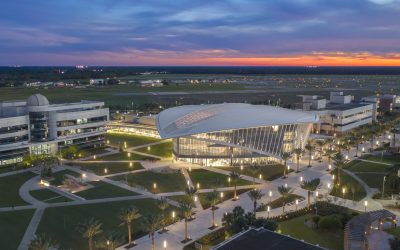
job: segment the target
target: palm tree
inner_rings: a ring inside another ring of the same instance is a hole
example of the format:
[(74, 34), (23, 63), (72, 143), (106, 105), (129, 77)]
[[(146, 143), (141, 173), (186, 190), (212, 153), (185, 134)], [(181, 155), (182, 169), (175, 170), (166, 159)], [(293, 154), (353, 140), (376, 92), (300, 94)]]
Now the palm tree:
[(303, 181), (302, 185), (301, 183), (301, 188), (302, 188), (308, 191), (308, 206), (309, 208), (311, 201), (310, 203), (311, 192), (315, 191), (319, 184), (320, 184), (320, 180), (321, 179), (317, 178), (309, 181)]
[(193, 213), (193, 208), (192, 203), (185, 201), (181, 202), (180, 201), (179, 207), (183, 217), (184, 217), (185, 223), (185, 237), (184, 241), (189, 241), (190, 239), (188, 236), (188, 221), (191, 217)]
[(278, 189), (278, 191), (282, 197), (283, 201), (283, 213), (285, 213), (285, 208), (287, 201), (289, 197), (293, 192), (293, 189), (291, 187), (279, 186)]
[(312, 154), (315, 148), (311, 143), (312, 142), (308, 142), (305, 147), (306, 151), (307, 150), (309, 154), (309, 162), (308, 167), (311, 167), (311, 160)]
[(118, 216), (119, 218), (122, 222), (120, 225), (125, 225), (127, 226), (128, 234), (128, 245), (131, 246), (132, 242), (132, 230), (131, 226), (133, 221), (134, 220), (140, 217), (139, 211), (134, 207), (129, 207), (131, 208), (122, 208)]
[(187, 187), (185, 191), (186, 195), (189, 197), (190, 197), (191, 200), (193, 200), (195, 195), (197, 194), (198, 190), (194, 187)]
[(248, 195), (251, 200), (253, 203), (253, 212), (255, 217), (256, 217), (257, 203), (257, 201), (261, 199), (264, 195), (264, 193), (260, 192), (262, 191), (255, 189), (251, 189), (253, 190), (249, 191)]
[(93, 240), (95, 236), (101, 233), (102, 233), (101, 226), (102, 228), (102, 223), (92, 218), (82, 223), (78, 224), (77, 230), (81, 233), (83, 237), (87, 239), (88, 241), (89, 250), (93, 250)]
[(102, 246), (102, 249), (113, 250), (117, 248), (122, 242), (122, 237), (120, 233), (116, 231), (110, 231), (106, 236), (104, 241), (101, 246)]
[(293, 155), (289, 152), (284, 152), (281, 157), (284, 162), (284, 168), (283, 177), (286, 178), (286, 174), (287, 162), (292, 156)]
[(337, 151), (333, 150), (331, 147), (329, 148), (325, 151), (325, 153), (328, 159), (328, 164), (332, 164), (331, 163), (332, 158), (336, 152)]
[(234, 186), (234, 196), (233, 200), (237, 200), (237, 183), (240, 179), (241, 175), (237, 172), (233, 171), (231, 171), (230, 175), (229, 175)]
[(152, 250), (156, 249), (155, 248), (155, 246), (154, 237), (155, 233), (159, 227), (160, 226), (161, 218), (159, 215), (148, 215), (143, 218), (143, 223), (144, 229), (145, 227), (148, 232), (148, 234), (152, 241)]
[(317, 146), (318, 147), (319, 157), (322, 158), (323, 151), (323, 147), (326, 145), (326, 141), (324, 140), (316, 140), (315, 143)]
[(297, 168), (296, 172), (298, 173), (299, 171), (300, 173), (299, 168), (299, 164), (300, 158), (304, 151), (303, 150), (300, 146), (299, 148), (295, 148), (293, 151), (293, 152), (296, 156)]
[(31, 250), (47, 250), (56, 249), (59, 247), (57, 243), (50, 237), (44, 234), (43, 234), (36, 236), (30, 243), (28, 249)]
[(209, 200), (211, 204), (212, 218), (212, 224), (211, 228), (214, 228), (215, 226), (215, 217), (216, 203), (218, 200), (218, 194), (217, 190), (214, 190), (214, 191), (210, 193), (207, 195), (207, 199)]
[(253, 186), (255, 186), (255, 178), (258, 173), (259, 173), (260, 169), (260, 167), (258, 165), (254, 164), (249, 167), (249, 171), (250, 171), (253, 178)]
[(338, 174), (338, 184), (340, 187), (341, 179), (341, 170), (344, 165), (345, 165), (345, 161), (343, 155), (339, 152), (335, 154), (334, 158), (335, 166), (336, 166), (338, 170), (337, 174)]
[(163, 228), (162, 231), (165, 232), (167, 231), (165, 225), (166, 227), (166, 220), (165, 211), (169, 206), (169, 204), (165, 198), (162, 197), (158, 200), (156, 200), (157, 205), (159, 209), (160, 209), (162, 214), (161, 217), (161, 224)]

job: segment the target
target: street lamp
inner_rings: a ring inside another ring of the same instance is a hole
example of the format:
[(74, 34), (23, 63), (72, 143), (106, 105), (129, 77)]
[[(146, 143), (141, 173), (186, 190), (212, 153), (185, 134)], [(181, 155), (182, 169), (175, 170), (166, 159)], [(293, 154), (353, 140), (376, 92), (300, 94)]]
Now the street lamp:
[(366, 200), (364, 201), (365, 213), (367, 211), (368, 201)]

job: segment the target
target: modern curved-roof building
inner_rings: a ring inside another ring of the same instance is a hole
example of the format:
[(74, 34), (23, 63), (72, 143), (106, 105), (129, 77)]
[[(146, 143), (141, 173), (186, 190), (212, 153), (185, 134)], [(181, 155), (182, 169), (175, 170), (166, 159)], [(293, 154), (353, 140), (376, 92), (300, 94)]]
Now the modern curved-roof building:
[(272, 106), (235, 103), (226, 103), (222, 104), (202, 105), (191, 105), (172, 108), (162, 111), (157, 117), (156, 124), (161, 138), (172, 138), (174, 143), (173, 150), (176, 159), (184, 160), (210, 166), (215, 165), (241, 163), (259, 161), (269, 161), (279, 160), (283, 152), (290, 151), (297, 147), (304, 147), (312, 126), (318, 119), (317, 115)]

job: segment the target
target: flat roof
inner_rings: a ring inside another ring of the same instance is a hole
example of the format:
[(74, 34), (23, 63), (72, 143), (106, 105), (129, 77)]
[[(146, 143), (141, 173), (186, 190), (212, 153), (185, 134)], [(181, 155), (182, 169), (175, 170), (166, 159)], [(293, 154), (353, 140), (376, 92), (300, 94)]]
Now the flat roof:
[(373, 105), (369, 103), (348, 103), (346, 104), (327, 104), (325, 109), (328, 110), (335, 110), (342, 111), (349, 110), (365, 106)]
[(325, 248), (310, 244), (294, 238), (264, 229), (251, 229), (238, 236), (224, 242), (221, 245), (214, 248), (216, 250), (244, 250), (242, 249), (251, 250), (287, 250), (291, 249), (300, 250), (320, 250)]

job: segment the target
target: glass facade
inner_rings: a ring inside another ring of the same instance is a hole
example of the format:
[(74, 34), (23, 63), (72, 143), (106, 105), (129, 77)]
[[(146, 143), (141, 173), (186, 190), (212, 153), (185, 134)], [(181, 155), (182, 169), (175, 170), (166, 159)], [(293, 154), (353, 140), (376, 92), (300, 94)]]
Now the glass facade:
[(29, 115), (30, 129), (30, 133), (31, 141), (34, 142), (38, 142), (45, 141), (48, 139), (49, 131), (48, 125), (49, 113), (47, 112), (30, 112)]
[(198, 163), (200, 162), (209, 164), (212, 161), (225, 159), (230, 164), (246, 161), (275, 161), (279, 160), (283, 152), (289, 152), (298, 147), (304, 147), (305, 141), (311, 129), (311, 124), (291, 124), (289, 125), (270, 126), (212, 132), (177, 138), (174, 139), (173, 152), (177, 159), (204, 159), (202, 160), (191, 160), (191, 162)]

